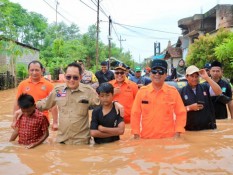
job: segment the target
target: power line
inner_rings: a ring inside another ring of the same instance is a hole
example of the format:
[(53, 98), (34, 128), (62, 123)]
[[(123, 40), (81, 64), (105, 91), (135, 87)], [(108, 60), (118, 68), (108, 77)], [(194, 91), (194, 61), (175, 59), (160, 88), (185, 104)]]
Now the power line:
[(120, 38), (119, 38), (115, 28), (112, 24), (112, 27), (116, 36), (119, 41), (120, 41)]
[[(99, 8), (102, 13), (108, 18), (108, 16), (103, 9), (99, 3)], [(97, 7), (97, 0), (95, 0), (95, 2), (92, 0), (91, 0), (93, 4)]]
[(119, 23), (115, 22), (112, 23), (122, 26), (126, 26), (134, 28), (139, 28), (140, 29), (154, 31), (163, 33), (174, 34), (179, 35), (181, 34), (177, 33), (165, 31), (153, 29), (143, 27), (135, 26), (124, 24)]
[(45, 0), (43, 0), (46, 4), (56, 12), (58, 13), (56, 14), (58, 14), (64, 19), (70, 23), (74, 23), (68, 19), (61, 14), (61, 13), (56, 10), (56, 8), (55, 8), (51, 5)]
[(87, 4), (81, 0), (79, 1), (81, 2), (92, 10), (96, 12), (98, 11), (96, 10), (95, 9), (91, 7)]
[(121, 26), (120, 24), (121, 27), (127, 30), (136, 34), (137, 35), (132, 35), (122, 34), (125, 36), (137, 37), (139, 34), (140, 36), (143, 35), (143, 37), (146, 37), (150, 39), (158, 39), (165, 40), (169, 40), (172, 38), (161, 38), (147, 35), (143, 34), (140, 33), (125, 26)]

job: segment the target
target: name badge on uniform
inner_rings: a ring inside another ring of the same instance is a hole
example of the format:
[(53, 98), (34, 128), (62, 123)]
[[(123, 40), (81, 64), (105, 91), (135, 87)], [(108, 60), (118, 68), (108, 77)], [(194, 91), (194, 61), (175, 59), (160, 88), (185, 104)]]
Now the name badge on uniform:
[(222, 92), (226, 93), (224, 92), (226, 92), (226, 87), (222, 87)]
[(28, 91), (30, 91), (30, 87), (29, 86), (25, 88), (26, 93)]
[(58, 90), (56, 90), (56, 96), (59, 97), (66, 97), (66, 91), (62, 90), (62, 92)]
[(44, 84), (42, 87), (41, 85), (41, 90), (46, 90), (46, 86)]
[(149, 102), (147, 101), (142, 100), (142, 104), (149, 104)]
[(204, 91), (203, 94), (205, 96), (208, 94)]

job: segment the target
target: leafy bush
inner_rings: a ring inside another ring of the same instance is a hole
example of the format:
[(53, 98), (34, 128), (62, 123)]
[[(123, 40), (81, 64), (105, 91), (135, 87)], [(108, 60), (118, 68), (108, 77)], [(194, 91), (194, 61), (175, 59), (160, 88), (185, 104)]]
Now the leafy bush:
[(20, 63), (16, 65), (16, 74), (17, 78), (22, 80), (26, 78), (28, 76), (27, 65), (22, 63)]

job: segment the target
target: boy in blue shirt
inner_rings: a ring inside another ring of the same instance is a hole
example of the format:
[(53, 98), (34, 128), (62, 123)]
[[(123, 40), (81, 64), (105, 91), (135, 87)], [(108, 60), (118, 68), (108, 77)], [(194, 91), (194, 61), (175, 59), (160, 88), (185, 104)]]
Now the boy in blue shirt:
[(91, 136), (94, 137), (95, 143), (107, 143), (116, 141), (120, 139), (119, 135), (121, 135), (124, 133), (125, 127), (124, 121), (122, 117), (116, 112), (113, 101), (114, 87), (109, 83), (102, 83), (97, 89), (97, 93), (99, 94), (99, 98), (101, 103), (101, 106), (95, 108), (92, 113), (92, 117), (90, 129), (91, 129)]

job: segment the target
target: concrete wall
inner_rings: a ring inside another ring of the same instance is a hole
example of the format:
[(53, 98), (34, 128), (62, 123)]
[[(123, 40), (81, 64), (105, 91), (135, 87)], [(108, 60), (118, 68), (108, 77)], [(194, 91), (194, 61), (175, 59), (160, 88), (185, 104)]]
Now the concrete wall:
[(228, 5), (230, 6), (219, 6), (216, 11), (216, 29), (222, 28), (224, 27), (228, 27), (233, 25), (233, 5)]

